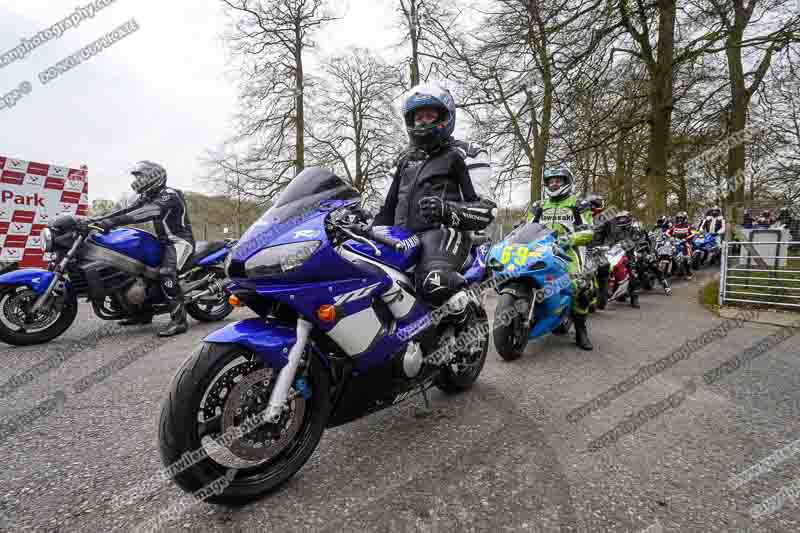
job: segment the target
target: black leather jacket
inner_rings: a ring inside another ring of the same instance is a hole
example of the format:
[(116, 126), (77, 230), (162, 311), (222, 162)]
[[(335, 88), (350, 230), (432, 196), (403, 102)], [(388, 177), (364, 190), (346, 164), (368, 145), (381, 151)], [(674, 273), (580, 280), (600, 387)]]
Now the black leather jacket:
[(406, 227), (415, 233), (437, 228), (439, 224), (431, 224), (419, 214), (418, 204), (420, 199), (427, 196), (438, 196), (456, 208), (458, 215), (457, 229), (468, 230), (480, 230), (488, 226), (493, 219), (491, 211), (495, 204), (491, 201), (482, 199), (476, 194), (464, 159), (465, 151), (457, 141), (452, 141), (433, 153), (427, 154), (420, 150), (409, 150), (398, 159), (396, 171), (384, 205), (376, 216), (373, 225), (394, 225)]
[(643, 232), (631, 226), (624, 228), (617, 225), (615, 219), (609, 219), (594, 228), (592, 246), (600, 246), (605, 245), (612, 246), (619, 243), (628, 251), (632, 250), (633, 246), (645, 236)]
[(142, 223), (152, 221), (159, 241), (166, 243), (179, 240), (194, 244), (194, 239), (188, 213), (188, 208), (182, 192), (168, 187), (164, 188), (152, 195), (140, 195), (135, 202), (126, 208), (108, 215), (102, 219), (110, 219), (114, 226)]

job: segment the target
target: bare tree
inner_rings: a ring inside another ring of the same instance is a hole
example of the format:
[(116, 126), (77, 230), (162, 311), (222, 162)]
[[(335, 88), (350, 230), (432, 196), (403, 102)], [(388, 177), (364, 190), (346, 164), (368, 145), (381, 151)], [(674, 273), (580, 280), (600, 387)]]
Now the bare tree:
[[(751, 98), (758, 91), (774, 57), (792, 42), (800, 42), (800, 14), (795, 0), (710, 0), (710, 10), (718, 17), (725, 31), (725, 46), (714, 51), (724, 51), (727, 60), (730, 101), (728, 105), (727, 134), (732, 135), (745, 129)], [(745, 170), (745, 144), (738, 144), (731, 147), (728, 154), (727, 177), (736, 176)], [(744, 183), (740, 180), (729, 198), (732, 203), (743, 205), (745, 200)], [(745, 59), (753, 68), (748, 72), (745, 68)]]
[[(470, 89), (464, 91), (468, 96), (461, 106), (474, 124), (481, 142), (493, 147), (501, 158), (496, 190), (522, 180), (530, 183), (530, 200), (534, 201), (540, 198), (542, 170), (547, 160), (557, 88), (573, 69), (577, 69), (614, 30), (602, 7), (604, 2), (591, 0), (494, 0), (486, 11), (476, 10), (479, 19), (475, 28), (457, 33), (454, 28), (439, 24), (437, 35), (443, 36), (445, 47), (441, 53), (453, 71), (453, 76)], [(586, 39), (586, 28), (592, 28), (590, 39)]]
[(335, 18), (326, 10), (324, 0), (222, 0), (233, 25), (227, 37), (233, 56), (240, 58), (241, 91), (240, 102), (242, 110), (238, 116), (239, 133), (228, 145), (236, 153), (245, 152), (244, 156), (237, 156), (235, 165), (229, 157), (217, 160), (223, 171), (234, 172), (243, 178), (255, 196), (265, 199), (273, 197), (305, 166), (305, 121), (304, 98), (308, 78), (304, 70), (304, 53), (314, 46), (313, 35), (321, 26)]
[(314, 104), (316, 118), (313, 124), (306, 124), (308, 135), (312, 141), (310, 155), (314, 160), (337, 169), (362, 193), (363, 200), (367, 202), (376, 200), (379, 195), (378, 186), (393, 158), (401, 148), (406, 135), (400, 127), (400, 120), (392, 114), (393, 102), (402, 90), (401, 71), (389, 65), (365, 49), (357, 49), (345, 55), (332, 58), (325, 68), (326, 79), (319, 87), (319, 95)]

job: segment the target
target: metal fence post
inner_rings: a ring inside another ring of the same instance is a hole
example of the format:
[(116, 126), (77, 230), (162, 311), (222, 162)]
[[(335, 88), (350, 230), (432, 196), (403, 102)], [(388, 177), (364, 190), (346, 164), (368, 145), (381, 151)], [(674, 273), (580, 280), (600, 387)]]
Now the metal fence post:
[(718, 304), (721, 308), (723, 306), (725, 293), (725, 282), (728, 265), (728, 253), (730, 242), (723, 242), (723, 253), (721, 263), (720, 281), (720, 285), (718, 293)]

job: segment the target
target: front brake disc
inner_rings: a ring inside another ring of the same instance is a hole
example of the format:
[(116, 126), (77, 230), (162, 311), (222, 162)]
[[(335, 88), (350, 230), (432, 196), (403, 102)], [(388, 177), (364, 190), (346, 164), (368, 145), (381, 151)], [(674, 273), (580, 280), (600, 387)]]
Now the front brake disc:
[[(274, 457), (286, 448), (298, 432), (304, 418), (306, 402), (302, 395), (296, 395), (294, 389), (290, 388), (287, 408), (282, 414), (277, 424), (262, 424), (232, 443), (227, 449), (237, 457), (250, 461), (266, 461)], [(266, 408), (277, 376), (272, 368), (262, 368), (245, 376), (233, 389), (225, 403), (222, 422), (222, 431), (226, 432), (239, 425), (243, 424), (249, 417), (261, 414)]]

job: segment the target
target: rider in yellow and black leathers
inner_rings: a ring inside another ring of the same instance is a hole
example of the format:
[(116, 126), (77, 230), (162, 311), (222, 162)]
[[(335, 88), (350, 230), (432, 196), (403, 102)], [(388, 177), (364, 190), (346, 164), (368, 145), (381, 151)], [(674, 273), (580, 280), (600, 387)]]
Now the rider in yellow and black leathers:
[(573, 291), (572, 308), (572, 317), (576, 333), (576, 343), (581, 349), (593, 350), (587, 331), (587, 317), (592, 296), (591, 282), (578, 278), (577, 274), (583, 270), (582, 259), (575, 247), (591, 244), (593, 235), (592, 226), (592, 216), (590, 210), (580, 211), (577, 198), (573, 193), (575, 180), (568, 168), (550, 169), (544, 173), (545, 201), (534, 204), (529, 215), (529, 222), (539, 223), (553, 230), (559, 237), (559, 244), (565, 248), (565, 254), (572, 260), (568, 262), (568, 272), (572, 280)]

